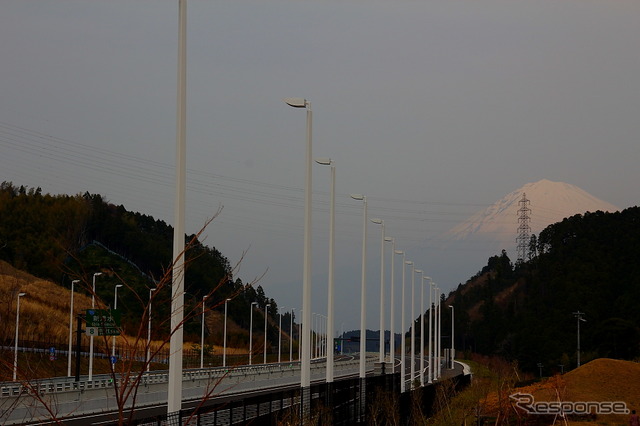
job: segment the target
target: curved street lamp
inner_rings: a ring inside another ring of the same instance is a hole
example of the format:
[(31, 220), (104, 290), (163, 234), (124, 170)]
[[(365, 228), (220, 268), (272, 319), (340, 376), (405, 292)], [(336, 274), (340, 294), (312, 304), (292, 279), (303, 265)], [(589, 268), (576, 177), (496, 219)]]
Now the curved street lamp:
[(415, 274), (413, 272), (415, 267), (413, 261), (405, 261), (405, 265), (411, 266), (412, 285), (411, 300), (411, 322), (410, 320), (411, 327), (410, 346), (411, 350), (410, 361), (410, 372), (409, 381), (410, 389), (413, 389), (413, 377), (415, 373), (414, 353), (414, 349), (415, 343), (413, 338), (414, 334), (414, 306), (413, 300), (414, 296), (413, 285), (413, 278)]
[(415, 291), (415, 274), (422, 274), (423, 271), (419, 269), (415, 269), (414, 265), (412, 276), (412, 316), (411, 347), (411, 366), (412, 370), (411, 375), (411, 384), (412, 388), (414, 387), (415, 373), (415, 346), (416, 334), (415, 329), (416, 323), (414, 311), (415, 299), (414, 295)]
[(424, 386), (424, 369), (425, 347), (425, 337), (424, 328), (425, 324), (424, 319), (424, 311), (425, 313), (424, 304), (424, 290), (425, 280), (430, 281), (431, 278), (423, 275), (421, 283), (421, 327), (420, 350), (421, 348), (420, 376), (421, 386)]
[(381, 226), (381, 250), (380, 283), (380, 310), (379, 314), (380, 318), (380, 330), (379, 343), (380, 347), (379, 354), (379, 362), (383, 363), (385, 359), (385, 352), (384, 335), (385, 331), (384, 308), (384, 288), (385, 284), (384, 275), (384, 257), (385, 227), (384, 220), (374, 218), (370, 221)]
[[(282, 100), (288, 105), (295, 108), (306, 108), (306, 158), (305, 195), (304, 249), (303, 258), (303, 298), (302, 335), (300, 340), (302, 345), (301, 372), (301, 388), (310, 388), (310, 369), (311, 331), (310, 327), (311, 319), (311, 227), (312, 205), (312, 112), (310, 102), (303, 98), (286, 98)], [(307, 407), (304, 407), (303, 414), (306, 415)]]
[[(90, 337), (90, 343), (89, 364), (88, 377), (88, 381), (92, 381), (93, 369), (94, 345), (94, 337), (92, 334)], [(92, 285), (92, 309), (96, 308), (95, 307), (96, 281), (96, 277), (102, 275), (101, 271), (93, 274)]]
[(455, 350), (454, 347), (454, 306), (452, 305), (448, 305), (451, 309), (451, 340), (450, 361), (451, 359), (450, 368), (454, 369)]
[(395, 250), (395, 238), (391, 237), (385, 237), (385, 242), (390, 242), (392, 247), (391, 252), (391, 269), (390, 273), (391, 277), (390, 284), (390, 355), (391, 373), (394, 374), (395, 372), (395, 362), (394, 358), (395, 352), (395, 312), (394, 277), (394, 263), (395, 258), (394, 254)]
[(268, 308), (270, 307), (270, 303), (265, 305), (264, 314), (264, 351), (263, 364), (266, 364), (267, 348), (267, 328)]
[(256, 302), (252, 302), (250, 306), (250, 329), (249, 350), (249, 365), (252, 365), (252, 345), (253, 317), (253, 307), (259, 303)]
[(223, 367), (226, 367), (226, 355), (227, 325), (227, 314), (228, 302), (232, 299), (226, 299), (225, 302), (224, 326), (223, 339)]
[(363, 229), (362, 252), (361, 288), (361, 307), (360, 330), (360, 344), (359, 367), (359, 376), (362, 380), (366, 378), (366, 253), (367, 231), (367, 203), (366, 196), (359, 194), (350, 194), (351, 198), (355, 200), (359, 200), (363, 201)]
[(205, 313), (206, 303), (205, 303), (208, 296), (209, 295), (204, 295), (202, 301), (202, 309), (201, 330), (201, 334), (200, 363), (200, 367), (202, 370), (204, 366), (203, 362), (204, 356), (204, 342), (205, 320)]
[(334, 162), (329, 158), (318, 158), (314, 161), (321, 165), (330, 166), (331, 181), (330, 194), (329, 252), (328, 279), (328, 305), (327, 326), (330, 342), (327, 353), (326, 382), (331, 384), (334, 379), (334, 367), (333, 332), (335, 319), (334, 316), (334, 257), (335, 235), (335, 188), (336, 170)]
[(149, 289), (149, 294), (148, 317), (148, 322), (147, 345), (147, 354), (146, 358), (147, 362), (147, 372), (151, 371), (150, 370), (150, 365), (151, 361), (150, 352), (151, 329), (151, 316), (152, 300), (152, 296), (153, 292), (157, 290), (157, 288), (153, 288)]
[(436, 340), (435, 344), (436, 348), (436, 359), (437, 359), (435, 367), (437, 372), (436, 375), (438, 380), (441, 376), (441, 364), (440, 360), (441, 354), (441, 310), (440, 291), (439, 287), (436, 287), (436, 310), (437, 314), (436, 319)]
[(401, 335), (401, 368), (400, 377), (401, 393), (405, 392), (406, 361), (405, 356), (406, 349), (405, 336), (405, 291), (405, 266), (406, 262), (405, 257), (406, 257), (405, 252), (400, 250), (396, 250), (395, 253), (397, 255), (402, 255), (402, 281), (401, 304), (402, 307), (401, 312), (401, 329), (400, 327)]
[[(281, 363), (281, 356), (282, 350), (281, 352), (282, 342), (282, 319), (283, 313), (279, 311), (279, 317), (278, 338), (278, 363)], [(278, 310), (282, 309), (284, 312), (284, 306), (278, 308)]]
[(72, 377), (71, 372), (71, 363), (72, 341), (73, 317), (74, 309), (74, 289), (75, 283), (81, 282), (78, 280), (73, 280), (71, 283), (70, 306), (69, 334), (68, 345), (68, 377)]
[(17, 375), (17, 354), (18, 350), (19, 328), (19, 324), (20, 302), (20, 298), (26, 295), (26, 293), (18, 293), (17, 298), (16, 316), (15, 339), (14, 355), (13, 376), (13, 381), (16, 381)]
[[(117, 310), (117, 300), (118, 300), (117, 296), (118, 292), (118, 288), (124, 287), (123, 286), (123, 284), (116, 284), (114, 290), (114, 308), (113, 306), (114, 311)], [(112, 357), (116, 357), (115, 356), (116, 336), (114, 335), (112, 338)]]
[(433, 379), (433, 350), (432, 346), (433, 340), (433, 335), (432, 333), (433, 329), (432, 318), (434, 318), (434, 306), (432, 298), (436, 286), (435, 282), (431, 281), (429, 291), (429, 336), (428, 355), (429, 359), (428, 364), (428, 383), (431, 384)]

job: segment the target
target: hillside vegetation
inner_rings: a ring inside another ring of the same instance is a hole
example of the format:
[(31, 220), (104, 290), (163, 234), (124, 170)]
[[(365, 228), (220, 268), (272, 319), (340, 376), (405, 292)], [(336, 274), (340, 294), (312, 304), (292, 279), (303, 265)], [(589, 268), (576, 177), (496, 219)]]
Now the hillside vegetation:
[[(597, 212), (574, 216), (549, 226), (537, 236), (532, 236), (528, 260), (513, 265), (505, 251), (489, 259), (487, 266), (468, 282), (450, 294), (445, 303), (454, 305), (456, 310), (456, 347), (468, 351), (497, 355), (516, 362), (527, 371), (548, 375), (561, 369), (568, 370), (577, 366), (577, 319), (573, 313), (581, 311), (587, 321), (580, 323), (582, 363), (602, 357), (630, 360), (640, 357), (640, 216), (640, 208), (634, 207), (620, 212), (610, 213)], [(450, 321), (445, 314), (443, 318), (443, 330), (450, 330)]]
[[(41, 280), (48, 280), (47, 290), (29, 291), (28, 285), (16, 278), (14, 287), (0, 301), (5, 312), (15, 312), (16, 291), (28, 291), (30, 302), (24, 301), (24, 315), (29, 318), (29, 309), (45, 312), (48, 305), (50, 313), (60, 311), (63, 325), (68, 332), (69, 293), (60, 289), (70, 289), (72, 279), (81, 281), (76, 285), (78, 310), (91, 294), (94, 279), (96, 284), (96, 303), (99, 308), (113, 306), (115, 285), (122, 284), (118, 291), (118, 309), (123, 312), (123, 327), (126, 334), (144, 335), (151, 289), (169, 280), (172, 262), (173, 228), (164, 222), (107, 202), (101, 196), (87, 193), (75, 196), (42, 194), (40, 189), (18, 187), (9, 182), (0, 184), (0, 260)], [(202, 243), (197, 235), (187, 235), (185, 286), (185, 312), (193, 313), (185, 324), (185, 340), (200, 341), (201, 316), (193, 314), (201, 309), (203, 296), (208, 295), (206, 324), (207, 345), (220, 344), (220, 317), (224, 309), (224, 301), (228, 298), (228, 316), (230, 323), (229, 344), (241, 347), (248, 342), (251, 302), (257, 302), (259, 307), (254, 314), (259, 325), (266, 303), (270, 304), (268, 337), (270, 342), (277, 342), (277, 303), (266, 296), (263, 289), (234, 276), (235, 268), (219, 251)], [(164, 284), (153, 297), (154, 337), (166, 338), (169, 333), (170, 287)], [(2, 321), (0, 339), (12, 339), (13, 321)], [(285, 313), (283, 329), (291, 323)], [(41, 299), (43, 306), (30, 305)]]

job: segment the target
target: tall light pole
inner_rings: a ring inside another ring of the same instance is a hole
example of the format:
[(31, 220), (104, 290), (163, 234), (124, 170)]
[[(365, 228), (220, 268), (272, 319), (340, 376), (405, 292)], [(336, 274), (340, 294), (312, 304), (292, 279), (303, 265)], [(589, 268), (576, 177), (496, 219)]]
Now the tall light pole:
[[(120, 284), (116, 284), (114, 290), (114, 308), (113, 306), (114, 311), (117, 310), (117, 303), (118, 299), (117, 296), (118, 292), (118, 288), (122, 287), (124, 285)], [(112, 338), (112, 357), (116, 357), (115, 356), (116, 336), (114, 335)]]
[(581, 367), (581, 359), (580, 338), (580, 322), (586, 322), (586, 319), (583, 318), (584, 313), (579, 311), (573, 313), (577, 320), (577, 367)]
[(147, 345), (147, 354), (146, 358), (147, 366), (147, 372), (151, 371), (150, 370), (151, 358), (150, 353), (151, 331), (151, 320), (152, 296), (153, 292), (157, 290), (157, 288), (150, 288), (149, 290), (149, 294), (148, 317), (148, 322)]
[(252, 302), (250, 306), (250, 329), (249, 350), (249, 359), (248, 364), (252, 366), (252, 345), (253, 317), (253, 307), (259, 303), (255, 302)]
[(401, 379), (400, 383), (401, 385), (401, 393), (404, 393), (406, 389), (405, 385), (406, 365), (406, 361), (405, 357), (406, 347), (404, 332), (405, 332), (405, 266), (406, 262), (405, 257), (405, 252), (400, 250), (396, 250), (394, 254), (402, 255), (402, 282), (401, 307), (402, 305), (401, 314), (401, 371), (400, 375)]
[(68, 377), (72, 377), (71, 372), (71, 363), (72, 341), (73, 320), (74, 306), (74, 289), (75, 283), (80, 282), (80, 280), (73, 280), (71, 283), (70, 306), (69, 334), (68, 345)]
[[(302, 352), (301, 335), (301, 325), (299, 325), (298, 330), (298, 359), (301, 364), (302, 364), (302, 359), (301, 361), (302, 356)], [(301, 309), (301, 317), (302, 319), (304, 315), (303, 313)], [(310, 349), (310, 354), (311, 352), (311, 347)]]
[(454, 367), (454, 359), (455, 355), (454, 344), (454, 306), (452, 305), (448, 305), (451, 309), (451, 348), (450, 353), (451, 367), (449, 368), (453, 369)]
[(413, 377), (415, 373), (415, 364), (414, 353), (415, 343), (413, 337), (414, 333), (413, 332), (415, 327), (413, 325), (415, 324), (413, 319), (414, 313), (414, 306), (413, 302), (414, 294), (413, 286), (414, 280), (414, 274), (413, 272), (415, 267), (412, 261), (405, 261), (405, 265), (411, 266), (412, 287), (411, 296), (411, 322), (410, 320), (411, 327), (410, 346), (411, 350), (410, 363), (410, 389), (413, 389)]
[[(88, 381), (92, 381), (93, 369), (93, 364), (94, 342), (94, 337), (92, 334), (90, 337), (90, 343), (89, 364), (88, 377)], [(93, 274), (92, 285), (92, 309), (96, 308), (95, 307), (95, 297), (96, 287), (95, 285), (96, 281), (96, 277), (102, 275), (101, 271)]]
[(283, 314), (280, 310), (280, 309), (284, 310), (284, 306), (279, 308), (279, 325), (278, 332), (279, 330), (278, 337), (278, 363), (281, 363), (281, 356), (282, 350), (281, 352), (282, 342), (282, 318)]
[(441, 376), (441, 364), (440, 360), (441, 352), (441, 310), (440, 291), (439, 287), (436, 287), (436, 294), (437, 298), (436, 302), (437, 304), (436, 310), (437, 314), (436, 321), (437, 327), (436, 334), (437, 338), (436, 345), (436, 350), (437, 362), (436, 366), (437, 370), (437, 378), (439, 379)]
[(428, 354), (429, 358), (428, 367), (428, 383), (431, 384), (433, 379), (433, 349), (432, 345), (433, 341), (433, 329), (432, 318), (434, 317), (434, 313), (433, 294), (435, 290), (435, 284), (432, 280), (430, 284), (429, 295), (429, 339)]
[(439, 361), (439, 356), (438, 335), (439, 337), (438, 325), (439, 299), (438, 295), (439, 295), (438, 287), (437, 284), (434, 288), (434, 303), (433, 307), (434, 311), (433, 324), (433, 339), (434, 337), (433, 346), (433, 380), (438, 380), (438, 370), (437, 366)]
[[(336, 177), (335, 172), (336, 170), (334, 162), (329, 158), (320, 158), (315, 161), (321, 165), (326, 165), (330, 166), (331, 183), (330, 190), (330, 211), (329, 234), (328, 294), (328, 311), (327, 328), (331, 334), (334, 327), (334, 257), (335, 235), (335, 185)], [(327, 354), (326, 383), (332, 383), (334, 378), (334, 361), (333, 338), (331, 338)]]
[(362, 252), (361, 286), (361, 307), (360, 330), (360, 345), (359, 368), (359, 377), (364, 380), (366, 376), (365, 366), (366, 368), (366, 253), (367, 231), (367, 205), (366, 196), (358, 194), (351, 194), (351, 198), (363, 201), (363, 229)]
[(414, 298), (415, 288), (415, 274), (422, 274), (422, 270), (418, 269), (415, 269), (415, 265), (413, 266), (412, 281), (412, 321), (411, 344), (411, 350), (412, 354), (411, 359), (411, 384), (412, 388), (414, 387), (415, 373), (415, 346), (416, 334), (415, 329), (416, 323), (414, 309), (415, 302), (414, 304), (415, 296)]
[(263, 364), (266, 364), (267, 352), (267, 328), (268, 308), (270, 307), (270, 303), (265, 305), (264, 314), (264, 349)]
[(290, 336), (289, 355), (289, 359), (290, 363), (293, 359), (292, 357), (293, 355), (293, 322), (294, 312), (295, 308), (291, 308), (290, 321)]
[(371, 219), (372, 222), (381, 226), (381, 255), (380, 278), (380, 310), (379, 314), (380, 318), (380, 330), (379, 343), (380, 347), (379, 358), (379, 362), (382, 363), (385, 361), (385, 348), (384, 339), (385, 329), (384, 306), (384, 292), (385, 282), (384, 257), (385, 249), (384, 245), (385, 239), (385, 229), (384, 220), (380, 219)]
[(201, 329), (201, 333), (200, 364), (200, 368), (203, 369), (204, 365), (203, 361), (204, 359), (204, 342), (205, 320), (205, 311), (206, 305), (205, 303), (208, 296), (209, 295), (204, 295), (202, 301), (202, 310)]
[(395, 258), (394, 254), (395, 250), (395, 239), (392, 237), (385, 237), (385, 242), (391, 242), (391, 269), (390, 273), (391, 277), (390, 284), (390, 353), (391, 373), (394, 374), (395, 372), (395, 362), (394, 358), (395, 350), (395, 327), (395, 315), (394, 274), (394, 263)]
[(302, 404), (301, 404), (303, 420), (308, 416), (310, 409), (310, 396), (309, 392), (310, 384), (310, 331), (311, 313), (311, 236), (312, 198), (312, 112), (310, 102), (303, 98), (285, 98), (284, 102), (290, 106), (296, 108), (306, 108), (306, 153), (305, 202), (304, 239), (303, 262), (303, 309), (302, 326), (303, 330), (301, 338), (302, 349), (301, 372)]
[(179, 0), (177, 91), (176, 132), (176, 169), (174, 209), (173, 258), (171, 291), (170, 343), (167, 406), (167, 414), (169, 415), (180, 410), (182, 406), (183, 337), (184, 299), (185, 231), (186, 165), (186, 61), (187, 25), (187, 0)]
[(425, 342), (425, 337), (424, 328), (425, 324), (424, 319), (424, 311), (425, 313), (424, 304), (424, 290), (425, 280), (430, 281), (431, 278), (423, 275), (421, 283), (421, 327), (420, 350), (421, 354), (420, 369), (420, 378), (421, 386), (424, 386), (424, 374)]
[(223, 367), (226, 367), (226, 355), (227, 325), (227, 316), (228, 302), (232, 299), (226, 299), (225, 302), (224, 322), (223, 341)]
[(318, 358), (318, 348), (319, 346), (318, 341), (320, 337), (320, 333), (318, 331), (318, 320), (320, 319), (319, 314), (313, 312), (311, 315), (313, 319), (313, 327), (311, 327), (314, 332), (313, 339), (313, 348), (311, 352), (311, 359)]
[(17, 357), (18, 350), (19, 328), (19, 324), (20, 302), (20, 298), (26, 295), (26, 293), (18, 293), (17, 297), (16, 316), (15, 339), (14, 355), (13, 376), (13, 381), (16, 381), (17, 375), (17, 369), (18, 355)]

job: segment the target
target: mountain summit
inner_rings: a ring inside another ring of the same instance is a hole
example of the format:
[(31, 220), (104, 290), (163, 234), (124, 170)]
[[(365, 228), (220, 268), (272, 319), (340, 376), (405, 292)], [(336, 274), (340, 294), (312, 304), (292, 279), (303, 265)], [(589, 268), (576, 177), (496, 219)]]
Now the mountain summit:
[(619, 210), (616, 206), (596, 198), (585, 191), (571, 184), (544, 179), (537, 182), (529, 183), (510, 193), (489, 207), (474, 214), (468, 219), (450, 230), (449, 235), (455, 240), (463, 240), (476, 236), (488, 237), (503, 244), (514, 245), (518, 227), (518, 216), (519, 204), (524, 194), (528, 200), (531, 233), (537, 234), (549, 225), (560, 221), (565, 218), (578, 214), (597, 211), (614, 212)]

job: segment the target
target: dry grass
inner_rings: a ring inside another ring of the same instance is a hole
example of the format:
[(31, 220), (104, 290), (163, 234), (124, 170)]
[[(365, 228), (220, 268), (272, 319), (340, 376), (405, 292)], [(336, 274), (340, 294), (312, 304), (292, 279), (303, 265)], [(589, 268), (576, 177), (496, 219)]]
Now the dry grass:
[[(20, 339), (39, 341), (54, 341), (67, 342), (69, 329), (70, 290), (47, 280), (40, 279), (22, 271), (16, 269), (4, 261), (0, 261), (0, 339), (7, 341), (13, 341), (15, 334), (16, 300), (19, 292), (27, 293), (20, 301)], [(83, 286), (87, 289), (90, 283), (76, 283), (76, 289), (74, 296), (74, 312), (79, 313), (91, 307), (91, 298), (85, 294), (80, 293), (76, 290)], [(223, 321), (222, 314), (216, 311), (207, 312), (207, 324), (210, 330), (221, 329)], [(246, 332), (229, 318), (228, 323), (228, 334)], [(135, 340), (135, 336), (117, 336), (117, 345), (132, 344)], [(247, 354), (247, 349), (227, 347), (227, 355)], [(152, 346), (161, 346), (165, 342), (153, 340)], [(214, 345), (216, 353), (222, 353), (222, 346)], [(83, 335), (83, 344), (88, 344), (88, 337)], [(185, 348), (190, 349), (192, 344), (186, 341)]]
[[(555, 376), (529, 386), (512, 389), (512, 393), (524, 393), (533, 395), (536, 401), (570, 401), (574, 402), (605, 401), (624, 401), (629, 409), (640, 409), (640, 363), (610, 359), (597, 359), (561, 376)], [(599, 415), (594, 418), (589, 419), (588, 424), (609, 425), (628, 424), (628, 415)], [(495, 392), (488, 395), (485, 405), (486, 411), (494, 416), (498, 415), (498, 407), (510, 405), (503, 397), (501, 401)], [(586, 421), (572, 420), (568, 424), (578, 425), (587, 423)]]
[[(0, 338), (7, 339), (13, 339), (15, 330), (16, 300), (19, 292), (27, 293), (20, 301), (20, 331), (21, 339), (38, 340), (58, 340), (63, 341), (68, 339), (70, 302), (70, 291), (52, 282), (40, 279), (21, 271), (17, 270), (4, 261), (0, 261), (0, 316), (8, 320), (3, 320), (0, 330)], [(91, 298), (83, 294), (76, 292), (74, 296), (74, 310), (78, 312), (91, 307)]]

